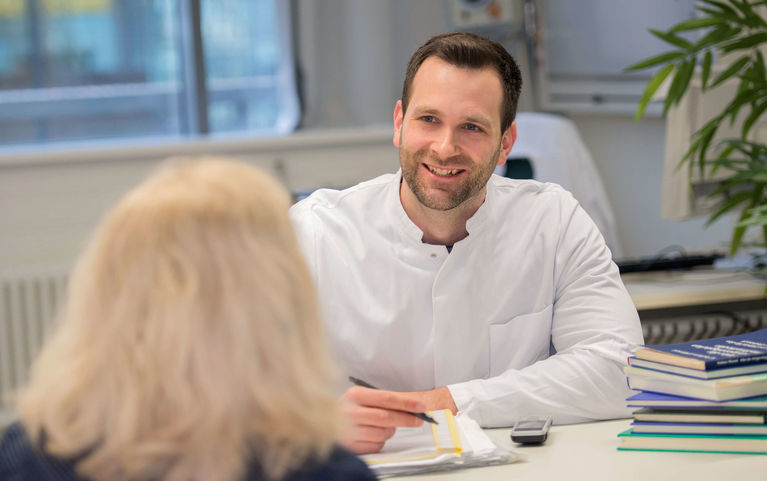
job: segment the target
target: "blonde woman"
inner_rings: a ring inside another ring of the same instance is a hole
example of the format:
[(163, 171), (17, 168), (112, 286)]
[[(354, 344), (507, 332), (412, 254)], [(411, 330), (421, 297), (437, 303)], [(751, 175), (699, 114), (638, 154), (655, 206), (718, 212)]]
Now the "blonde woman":
[(0, 480), (189, 481), (375, 479), (363, 462), (335, 444), (338, 423), (336, 398), (327, 390), (334, 372), (327, 354), (312, 281), (302, 258), (287, 214), (289, 197), (275, 181), (254, 167), (219, 159), (173, 161), (125, 196), (104, 221), (76, 267), (57, 331), (37, 359), (29, 385), (19, 397), (20, 422), (7, 429), (0, 447)]

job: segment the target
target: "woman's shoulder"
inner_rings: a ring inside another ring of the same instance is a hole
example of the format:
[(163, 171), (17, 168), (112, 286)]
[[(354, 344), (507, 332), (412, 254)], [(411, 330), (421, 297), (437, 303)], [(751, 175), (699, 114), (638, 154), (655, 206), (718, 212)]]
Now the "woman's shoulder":
[(336, 447), (327, 461), (316, 470), (313, 475), (305, 478), (298, 478), (302, 481), (307, 480), (331, 480), (335, 481), (350, 480), (376, 480), (377, 478), (365, 462), (349, 451), (340, 447)]
[[(337, 446), (333, 450), (330, 456), (322, 462), (314, 462), (308, 463), (297, 470), (290, 473), (283, 481), (374, 481), (377, 479), (374, 474), (362, 460), (352, 453), (341, 447)], [(248, 477), (247, 481), (262, 481), (262, 478), (256, 476), (254, 477)]]
[(45, 481), (49, 480), (62, 481), (78, 481), (71, 464), (61, 462), (34, 449), (30, 443), (25, 430), (21, 423), (16, 422), (7, 428), (0, 439), (0, 479), (4, 481)]
[[(62, 462), (54, 458), (41, 453), (32, 447), (23, 426), (19, 423), (14, 423), (4, 432), (0, 441), (0, 481), (80, 481), (75, 472), (71, 463)], [(349, 480), (374, 481), (376, 477), (363, 461), (350, 452), (340, 447), (336, 447), (328, 458), (322, 462), (308, 463), (290, 474), (284, 481), (345, 481)], [(248, 476), (247, 481), (262, 481), (263, 479), (258, 470)]]

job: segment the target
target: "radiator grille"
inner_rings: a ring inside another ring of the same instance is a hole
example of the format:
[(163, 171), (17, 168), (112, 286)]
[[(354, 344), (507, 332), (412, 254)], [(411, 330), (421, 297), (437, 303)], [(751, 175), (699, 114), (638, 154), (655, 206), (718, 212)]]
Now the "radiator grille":
[(21, 273), (7, 274), (0, 277), (0, 425), (12, 416), (12, 393), (26, 382), (30, 366), (39, 351), (46, 333), (53, 319), (56, 309), (64, 298), (67, 276), (62, 269), (54, 272), (27, 274)]
[(642, 314), (640, 311), (645, 344), (671, 344), (741, 334), (767, 328), (767, 309), (763, 307), (759, 309), (726, 311), (722, 310), (703, 312), (694, 315), (678, 316), (665, 318), (649, 319), (642, 318)]

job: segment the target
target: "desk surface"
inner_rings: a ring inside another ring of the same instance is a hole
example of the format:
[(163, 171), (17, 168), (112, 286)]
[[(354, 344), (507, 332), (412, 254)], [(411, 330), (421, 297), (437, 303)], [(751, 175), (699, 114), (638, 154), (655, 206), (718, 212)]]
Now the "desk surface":
[(756, 278), (747, 272), (707, 269), (686, 271), (667, 271), (623, 274), (622, 279), (638, 310), (642, 310), (743, 301), (764, 299), (765, 281)]
[(510, 429), (489, 429), (485, 431), (499, 444), (515, 446), (515, 450), (521, 454), (522, 459), (512, 464), (396, 478), (405, 481), (429, 480), (482, 481), (504, 480), (537, 481), (553, 480), (558, 481), (633, 481), (680, 481), (684, 480), (705, 481), (716, 481), (731, 480), (741, 481), (767, 479), (767, 456), (705, 453), (691, 453), (618, 451), (618, 434), (629, 427), (629, 419), (552, 427), (545, 445), (521, 447), (510, 442), (509, 437)]

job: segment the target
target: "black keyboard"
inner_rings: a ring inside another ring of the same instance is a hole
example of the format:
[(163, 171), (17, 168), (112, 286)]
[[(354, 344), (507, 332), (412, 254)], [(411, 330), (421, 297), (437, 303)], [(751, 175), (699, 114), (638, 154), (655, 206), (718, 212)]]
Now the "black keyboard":
[(697, 255), (684, 255), (672, 257), (653, 257), (616, 260), (620, 273), (641, 272), (653, 271), (690, 269), (696, 267), (713, 265), (716, 260), (725, 256), (716, 252), (715, 254)]

